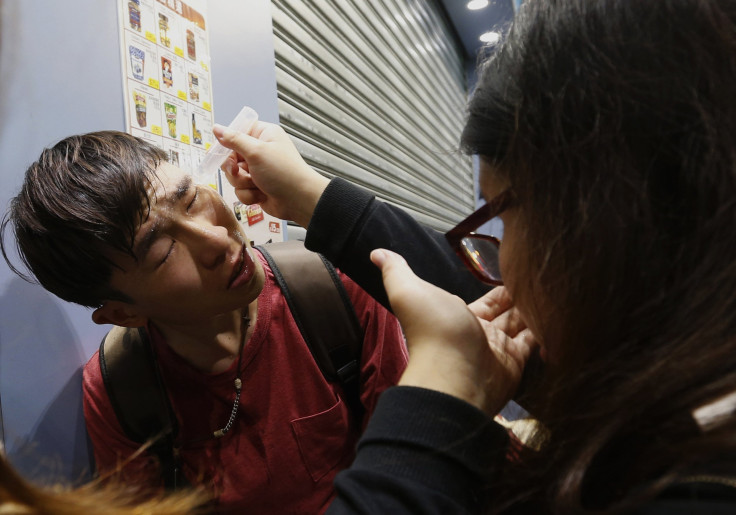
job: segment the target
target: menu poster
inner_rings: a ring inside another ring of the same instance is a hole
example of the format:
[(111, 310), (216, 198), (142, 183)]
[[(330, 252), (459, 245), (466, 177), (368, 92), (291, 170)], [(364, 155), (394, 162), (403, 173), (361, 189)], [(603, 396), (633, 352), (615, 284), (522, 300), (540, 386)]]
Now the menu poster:
[[(127, 132), (150, 142), (167, 152), (169, 162), (192, 174), (214, 141), (212, 130), (214, 122), (206, 0), (118, 0)], [(220, 192), (239, 220), (247, 237), (256, 244), (284, 241), (284, 222), (267, 214), (258, 205), (244, 206), (238, 201), (233, 189), (218, 172), (209, 185)]]
[[(126, 113), (126, 130), (133, 135), (143, 138), (165, 150), (172, 162), (188, 172), (193, 172), (213, 142), (212, 128), (214, 119), (212, 103), (209, 45), (206, 17), (206, 0), (119, 0), (119, 13)], [(214, 176), (211, 186), (217, 188)]]

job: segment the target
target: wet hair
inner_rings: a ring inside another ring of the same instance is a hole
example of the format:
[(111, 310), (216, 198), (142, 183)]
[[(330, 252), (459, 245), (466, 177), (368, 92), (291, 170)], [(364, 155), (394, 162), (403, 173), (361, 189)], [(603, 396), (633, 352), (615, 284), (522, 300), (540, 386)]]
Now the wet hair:
[(40, 487), (32, 484), (19, 475), (12, 467), (4, 456), (0, 453), (0, 512), (18, 514), (72, 515), (83, 513), (104, 513), (114, 515), (141, 515), (145, 514), (176, 515), (204, 513), (208, 512), (206, 504), (210, 497), (202, 489), (183, 491), (174, 493), (152, 492), (142, 492), (133, 487), (124, 485), (120, 480), (115, 479), (104, 482), (99, 479), (75, 488), (62, 484), (45, 487)]
[(524, 283), (516, 289), (535, 301), (532, 316), (541, 328), (546, 346), (560, 350), (559, 362), (549, 366), (537, 413), (549, 430), (545, 446), (510, 485), (507, 501), (530, 496), (553, 500), (553, 507), (562, 512), (623, 505), (655, 494), (666, 483), (705, 471), (735, 474), (736, 430), (733, 417), (711, 431), (701, 432), (692, 421), (691, 410), (736, 389), (736, 130), (736, 2), (711, 0), (534, 0), (523, 4), (505, 42), (481, 68), (478, 84), (469, 103), (462, 144), (467, 152), (480, 155), (510, 186), (519, 201), (518, 215), (525, 255), (516, 256)]
[(117, 252), (135, 257), (132, 249), (136, 231), (150, 206), (147, 192), (156, 169), (166, 158), (165, 152), (139, 138), (118, 131), (103, 131), (69, 137), (43, 151), (39, 159), (28, 168), (20, 193), (11, 200), (8, 212), (4, 215), (0, 232), (3, 256), (12, 270), (25, 279), (31, 279), (11, 263), (5, 241), (6, 227), (12, 226), (18, 253), (27, 269), (44, 288), (64, 300), (90, 307), (98, 307), (106, 300), (132, 301), (109, 285), (114, 266), (112, 256)]

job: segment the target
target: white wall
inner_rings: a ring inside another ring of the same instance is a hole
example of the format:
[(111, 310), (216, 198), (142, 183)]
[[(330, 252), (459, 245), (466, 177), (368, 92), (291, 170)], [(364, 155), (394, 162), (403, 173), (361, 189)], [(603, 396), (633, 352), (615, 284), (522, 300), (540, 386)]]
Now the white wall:
[[(0, 0), (0, 157), (0, 208), (5, 212), (11, 197), (18, 193), (26, 167), (37, 158), (42, 149), (71, 134), (107, 129), (125, 130), (116, 0), (67, 0), (61, 3), (44, 0)], [(81, 408), (81, 366), (94, 353), (108, 327), (93, 325), (88, 309), (62, 302), (39, 287), (20, 280), (2, 260), (0, 264), (0, 398), (5, 448), (10, 460), (26, 476), (38, 481), (65, 478), (76, 481), (88, 477), (91, 464)], [(253, 106), (264, 121), (278, 121), (270, 0), (215, 0), (208, 2), (215, 118), (226, 125), (245, 104)]]

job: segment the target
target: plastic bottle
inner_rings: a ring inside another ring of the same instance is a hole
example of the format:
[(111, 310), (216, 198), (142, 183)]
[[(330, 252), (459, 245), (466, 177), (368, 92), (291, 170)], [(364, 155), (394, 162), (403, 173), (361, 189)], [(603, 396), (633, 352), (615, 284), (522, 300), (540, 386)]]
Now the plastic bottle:
[[(193, 175), (196, 181), (202, 184), (207, 184), (213, 181), (215, 172), (219, 169), (231, 152), (231, 150), (225, 147), (216, 141), (208, 151)], [(228, 126), (228, 128), (241, 132), (247, 133), (258, 120), (258, 115), (252, 108), (245, 106)]]

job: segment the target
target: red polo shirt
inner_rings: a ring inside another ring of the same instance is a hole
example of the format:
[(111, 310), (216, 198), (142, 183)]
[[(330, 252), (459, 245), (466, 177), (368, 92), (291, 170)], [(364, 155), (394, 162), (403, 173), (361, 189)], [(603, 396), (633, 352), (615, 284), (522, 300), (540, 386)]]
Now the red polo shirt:
[[(222, 438), (200, 440), (226, 424), (233, 405), (237, 361), (225, 372), (210, 375), (199, 371), (171, 350), (155, 327), (148, 328), (179, 425), (178, 439), (185, 473), (192, 484), (205, 484), (216, 497), (220, 512), (270, 514), (314, 514), (323, 512), (333, 497), (332, 481), (336, 473), (350, 465), (361, 428), (352, 420), (340, 386), (325, 380), (299, 331), (266, 261), (258, 254), (266, 272), (265, 286), (258, 299), (258, 314), (253, 333), (242, 352), (242, 391), (239, 412), (231, 431)], [(349, 279), (340, 274), (365, 333), (361, 363), (362, 401), (366, 409), (365, 421), (371, 413), (381, 392), (397, 382), (406, 365), (407, 353), (397, 320)], [(140, 447), (123, 433), (107, 395), (100, 372), (99, 357), (96, 352), (84, 369), (84, 411), (98, 469), (101, 475), (113, 470)], [(144, 455), (127, 463), (121, 470), (123, 480), (147, 486), (161, 484), (156, 458)]]

